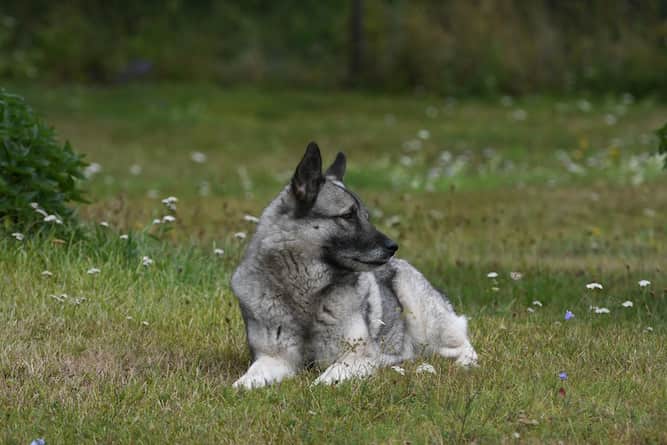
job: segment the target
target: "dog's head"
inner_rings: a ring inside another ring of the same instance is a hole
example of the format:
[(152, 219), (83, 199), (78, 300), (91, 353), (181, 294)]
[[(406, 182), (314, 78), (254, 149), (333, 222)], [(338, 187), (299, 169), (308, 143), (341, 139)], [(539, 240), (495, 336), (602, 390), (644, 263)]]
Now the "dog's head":
[(322, 258), (333, 266), (355, 271), (364, 271), (371, 270), (388, 262), (398, 248), (397, 244), (374, 227), (369, 220), (369, 213), (357, 195), (348, 190), (342, 182), (346, 167), (346, 159), (344, 153), (339, 153), (330, 167), (322, 174), (322, 161), (320, 151), (317, 145), (311, 141), (291, 180), (291, 193), (294, 198), (293, 216), (299, 223), (294, 226), (301, 229), (300, 236), (307, 237), (309, 241), (321, 247)]

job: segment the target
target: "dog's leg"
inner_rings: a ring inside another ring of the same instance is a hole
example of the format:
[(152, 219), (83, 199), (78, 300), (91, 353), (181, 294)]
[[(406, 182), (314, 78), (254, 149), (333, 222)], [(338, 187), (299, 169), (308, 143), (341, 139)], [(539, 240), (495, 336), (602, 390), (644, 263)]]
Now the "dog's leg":
[(400, 260), (395, 260), (396, 274), (393, 283), (396, 294), (404, 309), (409, 334), (416, 349), (428, 354), (436, 353), (446, 357), (456, 359), (456, 363), (465, 367), (475, 366), (477, 362), (477, 355), (468, 338), (467, 329), (467, 319), (455, 313), (450, 303), (430, 284), (426, 278), (407, 262)]
[(274, 383), (276, 383), (295, 374), (296, 370), (288, 361), (280, 357), (274, 357), (266, 355), (260, 355), (252, 364), (244, 375), (233, 384), (233, 388), (243, 388), (248, 389), (259, 388)]
[(335, 384), (351, 378), (360, 378), (368, 376), (374, 373), (377, 368), (383, 365), (382, 354), (380, 354), (369, 335), (368, 328), (360, 314), (351, 319), (347, 325), (343, 341), (347, 350), (314, 381), (314, 384)]
[(457, 364), (466, 368), (477, 366), (477, 354), (468, 339), (467, 334), (467, 319), (463, 316), (458, 316), (452, 313), (444, 320), (445, 322), (441, 328), (441, 347), (436, 351), (442, 356), (448, 358), (454, 358)]
[(249, 345), (255, 356), (255, 360), (244, 375), (232, 385), (236, 388), (242, 388), (249, 389), (262, 387), (270, 384), (279, 382), (284, 379), (295, 375), (302, 365), (303, 361), (302, 354), (302, 344), (300, 336), (296, 333), (284, 328), (280, 325), (276, 327), (268, 326), (266, 322), (262, 322), (252, 317), (246, 318)]

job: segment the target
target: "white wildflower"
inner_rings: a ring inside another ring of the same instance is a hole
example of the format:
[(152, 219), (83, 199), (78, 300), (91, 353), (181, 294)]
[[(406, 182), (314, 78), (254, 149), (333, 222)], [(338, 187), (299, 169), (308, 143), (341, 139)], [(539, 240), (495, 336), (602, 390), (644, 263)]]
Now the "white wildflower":
[(590, 308), (594, 313), (599, 314), (609, 314), (610, 312), (610, 310), (608, 308), (595, 306), (591, 306)]
[(422, 130), (419, 130), (417, 135), (419, 139), (426, 140), (430, 138), (430, 134), (429, 130), (425, 129), (420, 129)]
[(245, 239), (247, 235), (245, 232), (235, 232), (233, 236), (238, 239)]
[(401, 222), (401, 217), (398, 215), (392, 215), (385, 220), (385, 225), (391, 227), (399, 225)]
[(47, 270), (45, 270), (41, 272), (41, 275), (46, 277), (50, 277), (53, 276), (53, 273)]
[(22, 233), (18, 232), (15, 232), (10, 235), (13, 237), (18, 241), (22, 241), (24, 240), (24, 236)]
[(615, 115), (611, 114), (607, 114), (604, 119), (606, 124), (609, 126), (612, 126), (616, 124), (617, 122), (617, 118)]
[(143, 256), (142, 259), (142, 265), (145, 267), (147, 267), (153, 264), (153, 260), (149, 257), (147, 256)]
[[(36, 213), (38, 213), (44, 217), (47, 217), (49, 214), (45, 211), (42, 209), (38, 207), (33, 207)], [(33, 204), (35, 204), (34, 202)]]
[(584, 112), (588, 112), (591, 110), (592, 106), (590, 102), (585, 99), (583, 99), (578, 101), (577, 105), (580, 110)]
[(174, 216), (170, 215), (165, 215), (162, 219), (162, 223), (171, 223), (176, 221), (176, 219)]
[(496, 278), (498, 277), (498, 273), (496, 272), (489, 272), (488, 274), (487, 272), (487, 277), (490, 278)]
[(109, 223), (106, 221), (101, 221), (99, 224), (100, 226), (108, 228), (109, 227)]
[(521, 279), (522, 279), (523, 275), (521, 272), (516, 272), (512, 271), (514, 272), (510, 272), (510, 276), (512, 280), (517, 281)]
[(648, 280), (643, 279), (638, 282), (638, 285), (641, 287), (646, 287), (650, 285), (652, 283)]
[(649, 326), (647, 326), (644, 330), (644, 332), (649, 332), (649, 333), (654, 331), (653, 327)]
[(134, 164), (130, 166), (129, 170), (131, 175), (137, 176), (141, 174), (142, 172), (142, 168), (141, 166), (137, 164)]
[(133, 317), (128, 315), (127, 317), (126, 315), (126, 320), (133, 320)]
[(259, 222), (259, 218), (256, 217), (248, 214), (247, 214), (243, 216), (243, 219), (248, 222), (257, 223)]
[(61, 219), (60, 219), (55, 215), (51, 214), (44, 217), (43, 221), (46, 222), (53, 222), (57, 224), (61, 224), (63, 223)]
[(142, 325), (147, 326), (150, 324), (148, 322), (144, 320), (144, 321), (141, 322)]
[(173, 196), (169, 196), (161, 201), (169, 210), (175, 211), (176, 207), (175, 203), (179, 201), (178, 200), (177, 198)]
[(122, 240), (127, 240), (129, 239), (129, 235), (127, 234), (121, 234), (119, 238)]
[(538, 300), (534, 300), (532, 303), (532, 305), (536, 306), (541, 307), (543, 306), (542, 302), (541, 302)]
[(102, 169), (101, 165), (97, 163), (94, 162), (90, 164), (84, 169), (83, 175), (84, 173), (85, 178), (90, 178), (94, 175), (100, 172)]
[(396, 372), (403, 376), (405, 375), (405, 369), (399, 366), (392, 366), (391, 369)]
[(535, 309), (531, 308), (533, 307), (528, 307), (527, 310), (528, 312), (533, 313), (535, 312)]
[(62, 294), (60, 295), (50, 295), (50, 298), (52, 298), (56, 300), (61, 303), (63, 303), (67, 298), (68, 300), (68, 295), (66, 294)]
[(98, 268), (94, 268), (94, 267), (87, 270), (87, 274), (92, 275), (98, 274), (102, 271)]
[(586, 288), (591, 290), (596, 289), (603, 289), (603, 287), (600, 283), (592, 282), (593, 283), (586, 284)]
[(152, 222), (153, 225), (158, 225), (162, 223), (161, 219), (154, 219)]
[(416, 368), (415, 372), (418, 373), (424, 373), (424, 372), (433, 374), (437, 374), (437, 373), (434, 367), (430, 364), (424, 362)]
[(224, 250), (221, 248), (215, 248), (214, 250), (214, 254), (217, 256), (223, 256), (224, 254)]
[(525, 110), (521, 109), (516, 109), (512, 114), (512, 118), (517, 121), (522, 121), (526, 120), (527, 116), (527, 112)]
[(629, 300), (628, 300), (622, 303), (623, 308), (624, 307), (628, 308), (633, 307), (633, 302)]
[(204, 153), (196, 151), (191, 153), (191, 160), (196, 163), (202, 163), (206, 162), (207, 158), (207, 157)]
[(412, 157), (403, 155), (405, 156), (403, 156), (400, 157), (399, 161), (403, 166), (407, 167), (411, 166), (414, 162), (414, 160)]

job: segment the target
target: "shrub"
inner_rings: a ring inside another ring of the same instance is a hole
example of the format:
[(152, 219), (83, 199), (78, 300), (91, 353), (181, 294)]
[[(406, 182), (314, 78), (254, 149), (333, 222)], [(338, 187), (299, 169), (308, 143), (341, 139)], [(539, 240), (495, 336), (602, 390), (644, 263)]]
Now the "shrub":
[(83, 169), (87, 164), (83, 161), (82, 156), (74, 152), (68, 142), (61, 146), (56, 139), (54, 130), (39, 119), (21, 97), (0, 89), (0, 219), (3, 229), (29, 232), (41, 228), (48, 223), (61, 227), (72, 227), (73, 211), (65, 205), (70, 201), (85, 202), (78, 181), (83, 178)]

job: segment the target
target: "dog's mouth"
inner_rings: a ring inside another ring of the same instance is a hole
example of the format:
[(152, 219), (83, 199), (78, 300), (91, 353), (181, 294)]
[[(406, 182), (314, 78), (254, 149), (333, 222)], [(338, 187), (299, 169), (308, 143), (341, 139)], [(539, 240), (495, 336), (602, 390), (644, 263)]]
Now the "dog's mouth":
[(357, 259), (354, 259), (354, 261), (361, 263), (366, 265), (379, 266), (386, 264), (388, 262), (388, 258), (387, 260), (375, 261), (369, 261)]
[(390, 260), (393, 255), (391, 255), (383, 259), (377, 260), (378, 259), (371, 260), (363, 259), (359, 258), (349, 257), (349, 259), (355, 262), (370, 266), (380, 266), (384, 265)]

